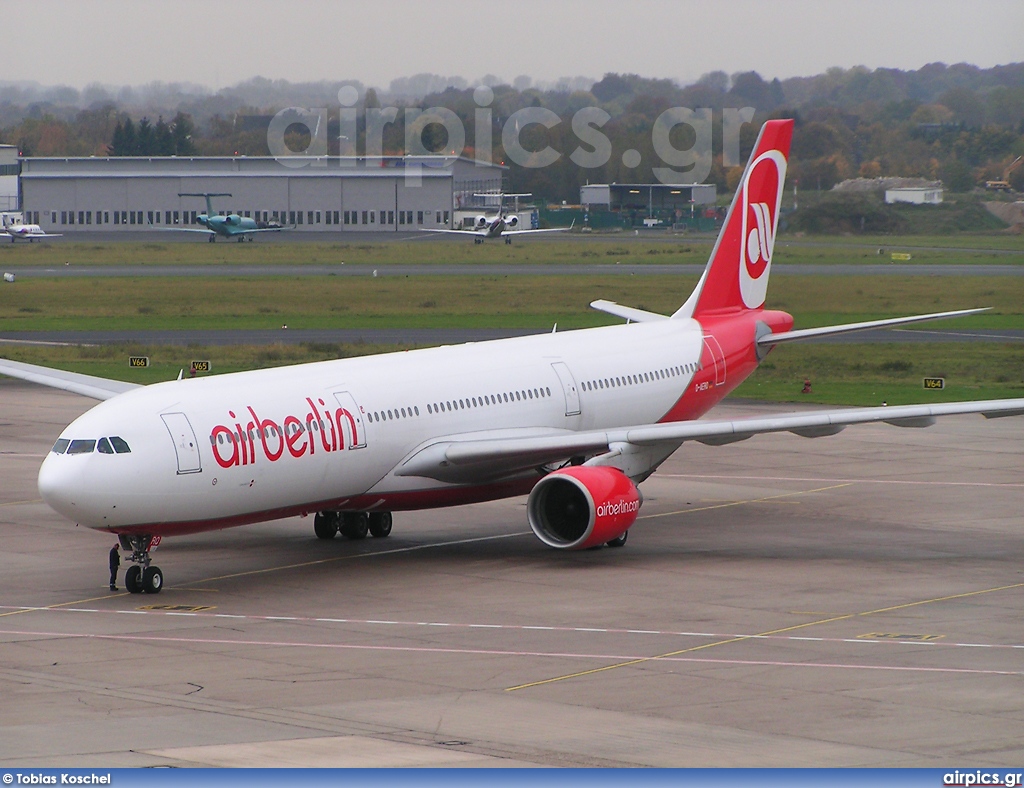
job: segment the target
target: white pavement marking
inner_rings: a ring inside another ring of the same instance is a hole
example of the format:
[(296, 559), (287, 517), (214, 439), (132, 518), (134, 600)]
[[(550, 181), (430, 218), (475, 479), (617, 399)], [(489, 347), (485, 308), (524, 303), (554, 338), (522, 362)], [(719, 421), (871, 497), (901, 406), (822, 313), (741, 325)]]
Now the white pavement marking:
[(657, 478), (730, 480), (745, 481), (800, 482), (847, 483), (852, 484), (859, 483), (901, 485), (941, 486), (956, 487), (987, 487), (1010, 488), (1024, 488), (1024, 483), (974, 482), (940, 481), (840, 478), (796, 477), (783, 477), (744, 475), (678, 474), (658, 473)]
[(624, 655), (589, 653), (528, 651), (489, 649), (396, 646), (261, 640), (243, 640), (136, 635), (122, 635), (26, 630), (7, 630), (0, 633), (9, 636), (83, 639), (168, 644), (246, 646), (264, 648), (269, 647), (447, 654), (471, 656), (485, 656), (543, 658), (641, 662), (645, 664), (660, 662), (798, 668), (820, 668), (850, 670), (867, 670), (926, 673), (1024, 676), (1024, 671), (939, 667), (875, 665), (826, 662), (789, 662), (785, 661), (702, 658), (675, 656)]
[[(334, 623), (361, 626), (394, 626), (447, 628), (454, 630), (488, 629), (493, 630), (554, 632), (567, 633), (703, 638), (714, 639), (734, 638), (748, 640), (779, 641), (798, 641), (879, 645), (886, 644), (906, 644), (922, 646), (973, 648), (1013, 649), (1024, 650), (1024, 644), (995, 644), (943, 641), (920, 641), (905, 639), (891, 639), (871, 640), (855, 637), (833, 638), (798, 635), (775, 635), (673, 630), (640, 630), (620, 628), (566, 627), (514, 624), (402, 621), (396, 620), (318, 618), (294, 616), (271, 616), (224, 614), (151, 610), (102, 610), (82, 608), (60, 608), (0, 605), (0, 610), (13, 610), (28, 613), (41, 613), (56, 614), (69, 612), (92, 613), (101, 615), (124, 614), (155, 616), (185, 616), (197, 618), (227, 618), (255, 622)], [(6, 631), (0, 629), (0, 636)]]

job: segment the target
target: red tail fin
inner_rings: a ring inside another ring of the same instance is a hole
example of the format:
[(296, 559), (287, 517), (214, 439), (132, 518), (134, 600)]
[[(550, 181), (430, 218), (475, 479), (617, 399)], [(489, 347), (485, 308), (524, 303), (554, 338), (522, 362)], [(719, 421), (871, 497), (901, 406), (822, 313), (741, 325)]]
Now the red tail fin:
[(759, 309), (764, 304), (778, 222), (794, 120), (768, 120), (762, 128), (703, 276), (694, 294), (676, 315), (697, 317), (711, 313), (720, 313)]

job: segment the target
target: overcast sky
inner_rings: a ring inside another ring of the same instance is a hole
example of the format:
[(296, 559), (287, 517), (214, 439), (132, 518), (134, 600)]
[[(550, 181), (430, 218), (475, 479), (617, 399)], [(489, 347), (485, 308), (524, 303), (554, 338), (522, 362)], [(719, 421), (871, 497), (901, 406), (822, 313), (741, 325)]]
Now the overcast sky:
[(705, 72), (757, 70), (765, 78), (819, 74), (830, 66), (916, 69), (929, 62), (967, 62), (983, 67), (1024, 60), (1024, 0), (623, 0), (260, 0), (217, 2), (211, 0), (0, 0), (0, 80), (27, 80), (80, 87), (92, 82), (115, 85), (186, 81), (218, 89), (255, 76), (301, 81), (355, 79), (384, 89), (393, 78), (427, 72), (475, 80), (492, 73), (509, 82), (520, 74), (547, 81), (577, 75), (599, 78), (606, 72), (627, 72), (691, 82)]

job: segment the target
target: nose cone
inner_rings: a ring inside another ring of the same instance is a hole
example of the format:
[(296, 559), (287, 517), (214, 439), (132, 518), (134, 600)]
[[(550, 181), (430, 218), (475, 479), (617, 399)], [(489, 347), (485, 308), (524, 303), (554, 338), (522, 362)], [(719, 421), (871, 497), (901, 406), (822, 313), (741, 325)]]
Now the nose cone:
[(78, 521), (76, 501), (81, 486), (75, 482), (80, 474), (76, 472), (78, 463), (71, 463), (65, 458), (49, 453), (40, 468), (38, 479), (38, 489), (43, 500), (56, 511), (71, 520)]

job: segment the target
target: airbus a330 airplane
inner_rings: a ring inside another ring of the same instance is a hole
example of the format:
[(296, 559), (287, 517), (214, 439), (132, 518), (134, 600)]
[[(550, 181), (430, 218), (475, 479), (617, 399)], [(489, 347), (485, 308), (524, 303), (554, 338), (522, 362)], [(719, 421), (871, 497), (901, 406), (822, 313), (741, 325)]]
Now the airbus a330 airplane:
[(764, 125), (706, 269), (691, 297), (671, 317), (600, 301), (594, 307), (631, 321), (622, 325), (333, 361), (140, 386), (14, 362), (0, 362), (1, 373), (105, 400), (64, 429), (39, 470), (41, 498), (69, 520), (117, 535), (135, 563), (125, 577), (129, 591), (159, 592), (164, 575), (149, 559), (155, 539), (311, 513), (318, 538), (388, 536), (392, 511), (448, 506), (528, 493), (528, 521), (538, 538), (557, 550), (623, 544), (643, 502), (637, 486), (687, 440), (717, 445), (784, 430), (809, 438), (836, 434), (850, 424), (882, 422), (904, 427), (924, 427), (946, 414), (981, 413), (989, 417), (1024, 414), (1024, 399), (819, 411), (735, 421), (697, 420), (749, 375), (775, 345), (823, 335), (973, 313), (969, 310), (794, 331), (792, 316), (764, 308), (793, 122), (773, 119)]
[(530, 193), (484, 193), (473, 195), (479, 197), (499, 197), (499, 206), (497, 214), (493, 215), (480, 214), (475, 217), (473, 228), (468, 230), (420, 228), (424, 232), (449, 234), (473, 238), (475, 244), (480, 244), (489, 239), (503, 238), (506, 244), (511, 244), (513, 236), (532, 234), (559, 232), (567, 232), (573, 228), (518, 229), (519, 219), (517, 213), (505, 214), (503, 206), (504, 197), (530, 197)]
[(205, 214), (201, 214), (196, 217), (196, 221), (207, 229), (202, 229), (179, 227), (163, 227), (158, 229), (166, 231), (192, 232), (206, 234), (211, 243), (215, 241), (218, 235), (228, 238), (234, 238), (239, 242), (247, 240), (252, 242), (254, 233), (267, 232), (279, 232), (287, 228), (276, 226), (271, 227), (261, 226), (256, 220), (236, 214), (231, 214), (222, 216), (214, 214), (211, 197), (231, 197), (231, 193), (179, 193), (178, 197), (205, 197), (207, 210)]

